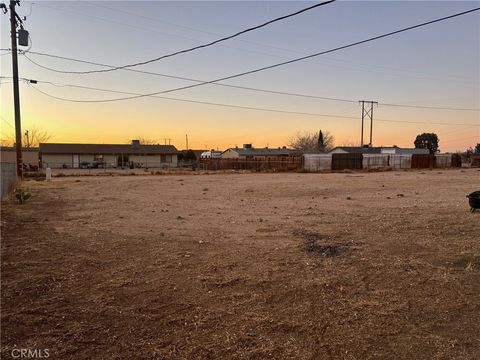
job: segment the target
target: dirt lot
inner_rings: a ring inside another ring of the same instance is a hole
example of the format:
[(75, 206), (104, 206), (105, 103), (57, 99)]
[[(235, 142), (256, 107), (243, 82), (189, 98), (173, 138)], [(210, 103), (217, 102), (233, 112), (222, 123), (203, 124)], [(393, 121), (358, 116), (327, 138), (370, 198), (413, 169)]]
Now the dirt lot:
[(2, 358), (9, 359), (13, 348), (48, 349), (51, 359), (367, 359), (478, 359), (480, 348), (480, 213), (470, 214), (465, 195), (480, 188), (480, 171), (472, 169), (369, 173), (305, 174), (244, 174), (153, 176), (70, 177), (28, 182), (34, 197), (26, 206), (9, 202), (2, 204), (1, 283), (1, 322)]

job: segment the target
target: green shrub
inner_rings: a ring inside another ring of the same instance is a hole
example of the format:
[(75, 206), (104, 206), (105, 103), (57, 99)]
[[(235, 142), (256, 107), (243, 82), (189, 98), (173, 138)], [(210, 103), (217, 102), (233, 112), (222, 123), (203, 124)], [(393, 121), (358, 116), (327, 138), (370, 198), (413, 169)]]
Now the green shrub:
[(20, 189), (16, 189), (15, 194), (16, 199), (18, 200), (19, 204), (24, 204), (29, 198), (30, 200), (31, 194), (29, 188), (18, 188)]

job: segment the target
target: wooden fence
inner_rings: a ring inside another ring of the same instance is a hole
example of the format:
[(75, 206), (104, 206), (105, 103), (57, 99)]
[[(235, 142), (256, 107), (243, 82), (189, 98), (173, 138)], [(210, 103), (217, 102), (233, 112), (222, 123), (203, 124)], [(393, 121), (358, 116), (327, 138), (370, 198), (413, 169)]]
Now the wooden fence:
[(297, 171), (301, 170), (303, 166), (302, 157), (300, 156), (295, 156), (291, 157), (265, 157), (249, 159), (245, 158), (227, 159), (218, 158), (216, 159), (200, 159), (200, 169), (205, 170), (238, 170), (261, 171)]
[(302, 156), (282, 157), (273, 157), (243, 158), (229, 159), (215, 158), (201, 159), (199, 165), (199, 169), (204, 170), (243, 170), (264, 172), (273, 171), (283, 172), (292, 171), (299, 171), (314, 172), (348, 170), (392, 168), (393, 169), (406, 169), (461, 167), (461, 157), (457, 154), (440, 154), (436, 155), (428, 154), (401, 155), (396, 154), (306, 154)]
[(345, 154), (341, 154), (332, 154), (332, 170), (339, 170), (350, 169), (354, 170), (363, 168), (363, 154), (351, 153)]
[(413, 154), (412, 157), (411, 168), (431, 168), (435, 167), (435, 155), (431, 154)]

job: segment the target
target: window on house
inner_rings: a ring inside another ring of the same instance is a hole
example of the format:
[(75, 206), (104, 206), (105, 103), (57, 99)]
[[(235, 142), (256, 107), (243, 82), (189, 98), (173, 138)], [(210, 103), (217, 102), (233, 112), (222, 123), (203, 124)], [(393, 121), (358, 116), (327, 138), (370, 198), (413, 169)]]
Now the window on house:
[(164, 163), (171, 163), (172, 161), (172, 155), (161, 155), (161, 162)]
[(95, 154), (94, 157), (94, 161), (103, 161), (104, 159), (104, 155), (102, 154)]

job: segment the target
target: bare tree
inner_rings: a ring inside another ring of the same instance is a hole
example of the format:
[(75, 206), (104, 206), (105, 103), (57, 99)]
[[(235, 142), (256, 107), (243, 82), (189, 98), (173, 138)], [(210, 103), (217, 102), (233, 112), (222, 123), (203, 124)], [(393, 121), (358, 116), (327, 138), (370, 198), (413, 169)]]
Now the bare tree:
[(299, 150), (305, 153), (315, 153), (328, 152), (333, 148), (334, 144), (334, 137), (327, 131), (322, 130), (319, 132), (299, 132), (290, 138), (289, 139), (289, 146), (295, 150)]
[(11, 147), (12, 145), (11, 138), (9, 137), (3, 137), (1, 138), (0, 139), (0, 146)]
[[(38, 128), (34, 126), (28, 129), (24, 130), (22, 136), (22, 147), (26, 148), (30, 148), (39, 147), (40, 143), (44, 143), (51, 139), (52, 135), (46, 131)], [(6, 146), (15, 146), (16, 142), (15, 136), (14, 134), (0, 141)]]
[(26, 129), (23, 135), (23, 140), (22, 138), (23, 143), (22, 145), (27, 148), (32, 147), (37, 147), (41, 144), (39, 143), (44, 143), (51, 139), (52, 135), (46, 131), (45, 130), (41, 130), (35, 127), (31, 127), (30, 129)]
[[(138, 140), (139, 140), (141, 145), (155, 145), (159, 144), (159, 141), (157, 139), (147, 138), (142, 136), (138, 136), (133, 139)], [(132, 141), (130, 140), (126, 140), (126, 143), (130, 143)]]

